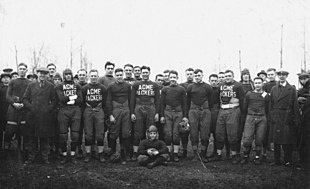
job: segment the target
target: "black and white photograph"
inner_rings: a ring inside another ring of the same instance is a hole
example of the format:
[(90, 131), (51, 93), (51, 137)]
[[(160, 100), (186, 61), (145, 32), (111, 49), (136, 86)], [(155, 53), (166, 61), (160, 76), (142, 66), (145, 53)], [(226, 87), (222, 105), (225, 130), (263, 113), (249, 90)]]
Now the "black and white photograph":
[(255, 188), (310, 189), (310, 2), (306, 0), (235, 0), (229, 1), (215, 0), (25, 0), (0, 0), (0, 189), (27, 189), (142, 188)]

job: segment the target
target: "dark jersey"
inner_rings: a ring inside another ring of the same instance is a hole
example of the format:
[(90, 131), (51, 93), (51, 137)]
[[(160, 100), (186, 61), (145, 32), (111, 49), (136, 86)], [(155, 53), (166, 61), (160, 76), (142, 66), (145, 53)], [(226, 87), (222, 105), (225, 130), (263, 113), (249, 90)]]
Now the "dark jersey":
[(134, 80), (135, 78), (135, 82), (142, 81), (142, 78), (140, 77), (135, 77)]
[(84, 85), (84, 87), (82, 87), (82, 91), (84, 106), (90, 106), (94, 108), (101, 104), (102, 108), (104, 108), (106, 100), (107, 92), (106, 88), (101, 84), (100, 83), (94, 84), (89, 83), (89, 84)]
[(107, 108), (109, 115), (112, 115), (113, 108), (112, 103), (114, 101), (121, 104), (126, 103), (124, 102), (128, 101), (128, 105), (130, 104), (131, 86), (129, 83), (125, 82), (121, 83), (117, 82), (114, 82), (110, 84), (107, 89)]
[(272, 87), (276, 85), (277, 82), (275, 81), (270, 81), (266, 83), (263, 85), (263, 90), (268, 93), (270, 94), (271, 92)]
[(180, 105), (181, 105), (183, 114), (183, 116), (186, 116), (187, 108), (186, 96), (186, 92), (184, 88), (178, 85), (174, 86), (172, 86), (171, 85), (163, 88), (161, 94), (161, 116), (165, 115), (164, 114), (164, 110), (167, 104), (168, 105), (172, 107), (176, 107)]
[(22, 98), (27, 87), (30, 82), (31, 84), (31, 81), (26, 78), (16, 78), (18, 79), (11, 80), (8, 87), (6, 96), (6, 100), (7, 100), (9, 104), (12, 104), (16, 102), (20, 103), (22, 102)]
[(195, 83), (192, 81), (187, 81), (185, 82), (180, 84), (180, 86), (184, 87), (185, 89), (186, 91), (189, 85)]
[(89, 83), (85, 82), (78, 82), (78, 83), (82, 88)]
[[(0, 86), (0, 123), (5, 121), (6, 121), (6, 118), (9, 104), (7, 100), (6, 99), (6, 95), (8, 87), (9, 86), (1, 85)], [(1, 129), (1, 125), (0, 127)]]
[(163, 86), (169, 86), (170, 85), (170, 81), (164, 81)]
[(108, 76), (110, 75), (106, 76), (108, 75), (104, 76), (103, 76), (98, 79), (98, 82), (102, 84), (107, 88), (110, 83), (111, 85), (111, 83), (116, 81), (116, 79), (112, 76)]
[(219, 87), (212, 87), (212, 94), (210, 102), (211, 100), (211, 107), (218, 108), (220, 104), (220, 100), (219, 95), (220, 97), (219, 92)]
[(268, 93), (264, 92), (260, 93), (252, 91), (250, 91), (246, 94), (245, 99), (245, 110), (246, 110), (248, 114), (267, 114), (269, 103), (269, 97)]
[(131, 85), (132, 85), (137, 81), (133, 78), (124, 78), (124, 81), (130, 84)]
[(233, 83), (228, 83), (224, 82), (220, 84), (219, 89), (220, 99), (220, 103), (224, 105), (225, 104), (229, 104), (232, 98), (237, 98), (239, 101), (239, 105), (242, 109), (243, 105), (244, 97), (245, 96), (244, 91), (241, 85), (241, 84), (236, 81), (231, 82)]
[(195, 83), (188, 86), (187, 91), (187, 99), (189, 107), (191, 102), (192, 102), (196, 105), (203, 105), (207, 100), (210, 107), (211, 105), (212, 89), (210, 85), (204, 82), (200, 82), (202, 83)]
[(157, 139), (152, 141), (148, 139), (145, 139), (141, 141), (138, 149), (138, 154), (141, 155), (148, 155), (147, 150), (151, 148), (154, 148), (159, 151), (159, 154), (165, 154), (169, 152), (167, 147), (166, 146), (165, 142), (161, 141), (162, 140), (157, 140)]
[(160, 109), (160, 98), (159, 89), (158, 85), (154, 82), (150, 81), (139, 81), (141, 82), (136, 82), (132, 87), (131, 97), (130, 106), (130, 111), (133, 112), (135, 112), (134, 111), (136, 104), (145, 105), (155, 104), (156, 112), (157, 113), (159, 113)]
[(248, 82), (250, 83), (240, 83), (243, 89), (245, 95), (248, 91), (250, 91), (254, 90), (254, 86), (252, 81)]
[(59, 100), (60, 104), (60, 108), (61, 107), (67, 106), (67, 104), (70, 100), (69, 97), (72, 96), (77, 95), (77, 99), (75, 101), (74, 105), (81, 106), (83, 101), (82, 92), (81, 86), (77, 83), (75, 83), (72, 81), (65, 81), (62, 83), (57, 85), (56, 88), (57, 96)]

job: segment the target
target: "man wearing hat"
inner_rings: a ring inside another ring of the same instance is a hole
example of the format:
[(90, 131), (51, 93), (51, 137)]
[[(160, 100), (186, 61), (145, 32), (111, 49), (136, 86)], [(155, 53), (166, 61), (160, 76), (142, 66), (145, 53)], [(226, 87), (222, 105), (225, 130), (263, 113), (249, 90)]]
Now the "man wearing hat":
[(10, 83), (11, 75), (8, 73), (2, 73), (1, 76), (2, 85), (0, 87), (0, 149), (2, 149), (3, 133), (4, 129), (5, 130), (7, 119), (7, 112), (9, 104), (8, 103), (6, 100), (6, 95), (8, 87), (9, 81)]
[(74, 82), (77, 83), (78, 83), (79, 79), (78, 74), (75, 74), (73, 78)]
[(22, 134), (24, 129), (25, 129), (26, 119), (26, 111), (24, 107), (24, 105), (22, 101), (23, 97), (23, 95), (27, 87), (27, 86), (30, 82), (26, 77), (27, 69), (27, 65), (24, 63), (20, 63), (18, 66), (18, 73), (19, 77), (16, 79), (10, 81), (8, 87), (6, 97), (7, 102), (10, 104), (8, 108), (7, 117), (7, 124), (5, 136), (5, 149), (9, 149), (10, 142), (14, 134), (16, 134), (18, 140), (20, 145), (20, 143)]
[(40, 144), (40, 148), (41, 154), (43, 158), (44, 163), (49, 164), (48, 156), (50, 147), (49, 144), (49, 137), (53, 137), (55, 132), (54, 130), (55, 126), (52, 121), (53, 121), (53, 113), (57, 104), (56, 93), (53, 83), (47, 82), (47, 76), (48, 72), (47, 68), (42, 67), (38, 69), (37, 68), (38, 80), (31, 83), (28, 86), (23, 97), (23, 102), (25, 106), (29, 111), (27, 117), (27, 131), (25, 131), (25, 136), (28, 136), (27, 144), (26, 144), (28, 151), (28, 159), (24, 164), (30, 164), (34, 161), (36, 153), (36, 142), (39, 138)]
[(3, 69), (3, 72), (5, 73), (12, 74), (10, 73), (14, 70), (11, 68), (7, 68)]
[[(83, 100), (81, 86), (77, 83), (73, 81), (73, 75), (72, 70), (68, 68), (63, 71), (64, 82), (56, 86), (56, 90), (58, 99), (59, 100), (60, 108), (58, 115), (59, 131), (59, 145), (61, 149), (62, 153), (61, 163), (63, 164), (70, 161), (74, 164), (76, 164), (75, 152), (78, 142), (79, 132), (80, 128), (81, 114), (81, 107)], [(67, 144), (69, 128), (70, 126), (71, 142), (71, 152), (67, 156)]]
[(263, 79), (263, 83), (264, 83), (268, 82), (266, 81), (267, 77), (267, 73), (263, 70), (261, 70), (258, 74), (257, 72), (257, 76), (262, 78)]
[(28, 78), (31, 82), (32, 81), (36, 80), (36, 77), (35, 79), (34, 74), (28, 74), (27, 76), (27, 80)]
[(157, 126), (151, 125), (146, 131), (146, 139), (142, 140), (139, 145), (138, 152), (139, 156), (137, 157), (139, 165), (144, 166), (145, 166), (150, 169), (151, 169), (159, 165), (167, 165), (167, 161), (169, 156), (168, 153), (168, 149), (163, 141), (159, 140), (158, 139), (158, 131), (156, 127)]
[(298, 142), (299, 153), (300, 163), (305, 169), (309, 171), (310, 169), (310, 78), (309, 73), (301, 73), (299, 76), (299, 80), (302, 86), (302, 88), (298, 90), (298, 100), (302, 114), (301, 115), (299, 134), (298, 138), (299, 144)]
[(299, 114), (298, 110), (297, 95), (295, 87), (294, 87), (287, 82), (288, 72), (283, 70), (279, 70), (281, 71), (276, 72), (280, 81), (271, 89), (270, 105), (271, 119), (271, 127), (270, 129), (271, 139), (274, 143), (274, 162), (271, 163), (271, 165), (280, 165), (281, 163), (280, 159), (281, 155), (281, 145), (284, 152), (284, 156), (285, 166), (290, 166), (292, 163), (292, 155), (294, 147), (296, 143), (296, 135), (298, 123)]
[(12, 80), (17, 79), (19, 77), (19, 73), (17, 72), (12, 72), (11, 75)]
[(57, 72), (53, 78), (53, 82), (55, 86), (56, 86), (62, 82), (62, 78), (60, 74), (58, 73)]
[[(10, 73), (14, 70), (10, 68), (5, 68), (4, 70), (3, 68), (3, 73), (4, 73), (8, 74), (12, 74)], [(1, 78), (0, 86), (4, 85), (3, 84), (3, 80), (2, 82), (3, 78)], [(10, 76), (11, 79), (11, 75)]]

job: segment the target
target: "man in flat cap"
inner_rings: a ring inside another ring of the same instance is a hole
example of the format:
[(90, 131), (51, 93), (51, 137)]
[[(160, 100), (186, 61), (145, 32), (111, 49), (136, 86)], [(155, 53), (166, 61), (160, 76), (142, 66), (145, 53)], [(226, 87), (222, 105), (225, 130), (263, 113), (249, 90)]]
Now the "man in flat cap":
[(264, 83), (268, 82), (266, 81), (267, 77), (267, 73), (263, 70), (261, 70), (258, 74), (257, 72), (257, 76), (262, 78), (263, 79), (263, 83)]
[(55, 86), (56, 86), (61, 83), (62, 83), (62, 78), (60, 74), (58, 73), (57, 72), (53, 78), (53, 82)]
[(56, 127), (53, 123), (53, 116), (54, 110), (57, 104), (56, 93), (53, 83), (47, 82), (47, 77), (48, 72), (47, 68), (42, 67), (38, 69), (37, 68), (38, 80), (30, 83), (27, 88), (23, 97), (23, 102), (25, 106), (29, 111), (27, 115), (27, 131), (25, 131), (25, 136), (28, 136), (27, 144), (26, 144), (28, 151), (28, 159), (24, 164), (30, 164), (34, 161), (36, 154), (36, 149), (37, 147), (36, 142), (39, 138), (40, 144), (40, 148), (41, 154), (43, 158), (44, 163), (49, 164), (48, 156), (50, 148), (49, 143), (49, 137), (53, 137), (55, 133), (54, 128)]
[(271, 139), (274, 143), (274, 162), (271, 163), (271, 165), (280, 165), (281, 163), (280, 159), (281, 155), (281, 145), (284, 152), (284, 156), (285, 166), (291, 166), (292, 162), (292, 155), (294, 147), (296, 143), (296, 138), (297, 126), (299, 116), (296, 89), (291, 85), (287, 82), (288, 72), (284, 70), (281, 70), (276, 72), (280, 81), (271, 89), (270, 107), (271, 119), (271, 127), (270, 129)]
[(11, 75), (12, 80), (17, 79), (19, 77), (19, 73), (17, 72), (12, 72)]
[(27, 77), (28, 80), (33, 81), (37, 79), (35, 77), (34, 74), (28, 74)]

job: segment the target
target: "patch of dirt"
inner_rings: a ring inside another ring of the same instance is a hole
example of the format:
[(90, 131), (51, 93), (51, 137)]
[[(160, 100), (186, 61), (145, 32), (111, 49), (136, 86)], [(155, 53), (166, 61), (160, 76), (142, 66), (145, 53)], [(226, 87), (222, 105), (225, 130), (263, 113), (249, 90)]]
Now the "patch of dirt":
[[(26, 166), (21, 163), (16, 155), (11, 154), (5, 159), (1, 160), (0, 167), (0, 188), (12, 188), (16, 189), (21, 188), (67, 188), (81, 189), (88, 188), (205, 188), (299, 188), (310, 188), (310, 176), (303, 171), (282, 166), (270, 167), (268, 163), (264, 163), (258, 166), (250, 162), (245, 165), (232, 165), (227, 159), (220, 162), (205, 163), (205, 168), (201, 162), (194, 162), (182, 159), (179, 163), (171, 163), (167, 166), (158, 166), (151, 170), (144, 167), (138, 166), (136, 162), (131, 162), (126, 165), (106, 163), (103, 164), (94, 159), (88, 165), (79, 159), (77, 166), (70, 163), (61, 166), (58, 160), (51, 160), (51, 165), (45, 165), (39, 160), (33, 164)], [(271, 159), (271, 152), (268, 157)]]

